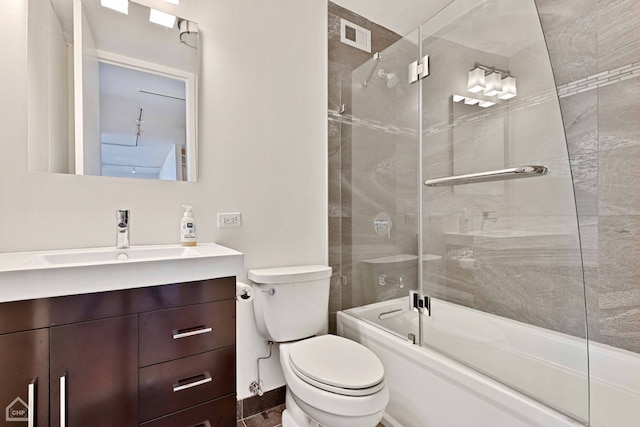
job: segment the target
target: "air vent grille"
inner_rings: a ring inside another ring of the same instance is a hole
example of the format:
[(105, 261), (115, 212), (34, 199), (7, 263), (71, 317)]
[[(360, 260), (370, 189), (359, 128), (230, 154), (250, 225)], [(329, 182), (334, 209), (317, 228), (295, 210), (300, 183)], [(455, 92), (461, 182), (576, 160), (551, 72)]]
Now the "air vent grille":
[(341, 19), (341, 42), (353, 47), (360, 49), (371, 54), (371, 31), (350, 22), (344, 19)]

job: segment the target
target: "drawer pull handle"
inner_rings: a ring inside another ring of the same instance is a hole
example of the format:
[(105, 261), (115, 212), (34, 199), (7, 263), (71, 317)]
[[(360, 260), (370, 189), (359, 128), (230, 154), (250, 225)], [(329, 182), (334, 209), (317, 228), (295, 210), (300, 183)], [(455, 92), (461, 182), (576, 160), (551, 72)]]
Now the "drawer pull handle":
[(191, 427), (211, 427), (211, 423), (207, 420), (208, 421), (201, 422), (197, 424), (190, 426)]
[[(208, 371), (195, 376), (180, 380), (173, 384), (173, 391), (176, 392), (184, 390), (205, 384), (211, 382), (212, 378)], [(186, 382), (190, 380), (192, 382)]]
[(66, 427), (67, 416), (66, 413), (67, 405), (66, 401), (67, 397), (67, 373), (65, 372), (60, 378), (60, 427)]
[(36, 389), (37, 379), (34, 379), (28, 386), (28, 423), (27, 427), (35, 427), (35, 416), (36, 394)]
[(186, 329), (178, 330), (172, 330), (173, 335), (173, 339), (179, 339), (188, 337), (193, 336), (209, 333), (213, 331), (211, 327), (201, 326), (195, 328)]

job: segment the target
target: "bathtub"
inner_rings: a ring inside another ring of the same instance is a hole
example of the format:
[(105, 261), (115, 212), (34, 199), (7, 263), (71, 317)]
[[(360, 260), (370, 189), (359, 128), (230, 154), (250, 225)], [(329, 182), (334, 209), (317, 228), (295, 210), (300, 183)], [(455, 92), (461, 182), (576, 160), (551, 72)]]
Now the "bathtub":
[[(640, 427), (640, 355), (596, 343), (589, 344), (591, 400), (590, 415), (588, 405), (587, 359), (584, 340), (437, 300), (432, 301), (433, 316), (424, 320), (423, 339), (439, 351), (412, 344), (405, 338), (408, 333), (418, 336), (418, 314), (408, 309), (408, 298), (402, 298), (339, 312), (337, 320), (338, 334), (361, 343), (376, 353), (384, 365), (391, 398), (385, 416), (385, 425), (396, 427), (483, 427), (559, 427), (584, 425), (591, 416), (591, 426), (606, 427)], [(482, 366), (484, 374), (466, 366)], [(457, 360), (446, 357), (447, 353), (457, 356)], [(492, 378), (500, 378), (508, 387)]]

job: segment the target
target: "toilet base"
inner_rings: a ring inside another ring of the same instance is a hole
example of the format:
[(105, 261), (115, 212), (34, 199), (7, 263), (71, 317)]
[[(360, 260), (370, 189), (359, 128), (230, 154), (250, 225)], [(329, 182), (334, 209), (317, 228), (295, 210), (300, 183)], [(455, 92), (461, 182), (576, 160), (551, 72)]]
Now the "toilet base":
[(288, 387), (286, 389), (286, 394), (285, 409), (282, 414), (282, 427), (321, 427), (318, 423), (312, 420), (305, 414), (294, 400)]
[[(286, 408), (282, 414), (282, 427), (351, 427), (355, 425), (362, 427), (376, 426), (381, 419), (384, 411), (364, 417), (339, 417), (333, 416), (332, 420), (327, 425), (318, 423), (308, 416), (301, 408), (295, 399), (287, 385), (286, 392), (286, 399), (285, 404)], [(327, 418), (327, 414), (325, 413), (323, 418)]]

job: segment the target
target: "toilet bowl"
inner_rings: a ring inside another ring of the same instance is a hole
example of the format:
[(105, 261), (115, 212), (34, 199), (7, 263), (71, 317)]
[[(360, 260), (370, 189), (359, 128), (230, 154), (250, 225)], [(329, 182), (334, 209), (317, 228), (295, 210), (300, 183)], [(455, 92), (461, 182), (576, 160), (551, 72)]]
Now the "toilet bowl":
[(255, 285), (254, 310), (259, 331), (269, 340), (280, 344), (280, 360), (287, 387), (286, 406), (282, 420), (283, 427), (375, 427), (381, 419), (389, 399), (389, 393), (384, 380), (384, 368), (373, 352), (356, 342), (333, 335), (317, 335), (327, 322), (330, 268), (325, 266), (303, 266), (249, 271), (249, 278)]
[[(344, 338), (332, 335), (323, 335), (292, 343), (284, 343), (280, 345), (280, 360), (287, 386), (287, 411), (291, 411), (292, 421), (291, 427), (301, 427), (314, 426), (313, 421), (322, 426), (336, 427), (375, 426), (381, 419), (389, 399), (388, 390), (384, 381), (384, 370), (379, 360), (371, 351), (357, 343)], [(296, 405), (310, 420), (296, 417)]]

